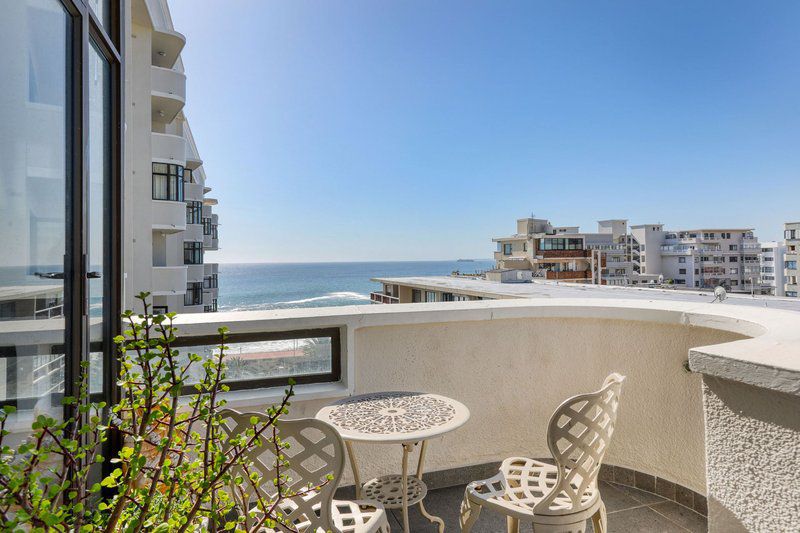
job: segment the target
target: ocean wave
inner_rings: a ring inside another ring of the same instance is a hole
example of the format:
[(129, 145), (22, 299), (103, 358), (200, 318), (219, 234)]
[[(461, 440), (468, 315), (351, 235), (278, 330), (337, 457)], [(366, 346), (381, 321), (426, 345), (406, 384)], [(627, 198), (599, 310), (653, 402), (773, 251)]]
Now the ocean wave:
[(370, 296), (361, 293), (346, 291), (328, 293), (323, 296), (311, 297), (302, 299), (276, 302), (267, 302), (239, 305), (228, 307), (222, 306), (219, 310), (228, 311), (247, 311), (264, 310), (279, 309), (295, 307), (302, 307), (310, 303), (334, 300), (343, 300), (370, 301)]

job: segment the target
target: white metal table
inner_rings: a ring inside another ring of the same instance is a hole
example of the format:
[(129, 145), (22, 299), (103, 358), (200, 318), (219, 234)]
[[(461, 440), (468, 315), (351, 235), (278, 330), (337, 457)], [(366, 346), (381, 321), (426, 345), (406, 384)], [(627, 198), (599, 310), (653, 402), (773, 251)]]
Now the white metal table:
[[(408, 508), (418, 503), (421, 513), (430, 521), (438, 524), (439, 533), (444, 532), (444, 523), (442, 519), (429, 514), (422, 503), (428, 491), (422, 479), (427, 441), (459, 428), (470, 418), (469, 409), (458, 401), (440, 395), (414, 392), (379, 392), (350, 397), (336, 402), (321, 409), (317, 414), (317, 418), (333, 425), (340, 433), (345, 442), (354, 477), (357, 498), (363, 497), (381, 502), (387, 509), (402, 508), (404, 532), (409, 533)], [(401, 474), (395, 474), (372, 479), (362, 484), (358, 467), (352, 447), (353, 442), (400, 444), (403, 450)], [(416, 445), (420, 445), (416, 476), (408, 476), (409, 455)]]

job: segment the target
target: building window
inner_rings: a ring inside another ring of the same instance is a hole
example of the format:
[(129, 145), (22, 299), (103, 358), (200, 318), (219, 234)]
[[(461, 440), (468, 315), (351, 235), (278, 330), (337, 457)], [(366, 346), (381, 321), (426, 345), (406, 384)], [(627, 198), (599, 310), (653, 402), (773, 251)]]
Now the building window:
[(412, 289), (412, 303), (418, 303), (422, 302), (422, 299), (421, 290), (417, 289)]
[(729, 262), (733, 263), (738, 262), (738, 257), (734, 256), (730, 256), (732, 257), (729, 257)]
[(583, 239), (577, 238), (550, 238), (548, 239), (541, 239), (540, 242), (541, 250), (555, 250), (559, 251), (566, 250), (583, 250)]
[(160, 314), (164, 315), (168, 313), (168, 307), (166, 306), (157, 306), (153, 305), (152, 310), (153, 314), (157, 315)]
[(218, 274), (215, 273), (209, 276), (204, 276), (204, 289), (213, 289), (218, 288)]
[(434, 291), (426, 291), (425, 294), (425, 302), (431, 303), (436, 302), (436, 292)]
[(202, 217), (202, 209), (203, 205), (202, 202), (196, 201), (188, 201), (186, 207), (186, 224), (201, 224), (203, 220)]
[(729, 250), (732, 251), (737, 251), (738, 249), (738, 245), (734, 244), (730, 244), (732, 245), (729, 245)]
[(789, 261), (785, 261), (785, 269), (794, 270), (798, 269), (797, 268), (797, 261), (795, 260), (791, 260)]
[(211, 304), (205, 305), (204, 308), (204, 312), (217, 312), (218, 308), (218, 305), (216, 297), (215, 299), (212, 299)]
[(163, 163), (152, 163), (152, 199), (157, 200), (184, 201), (184, 181), (183, 177), (184, 167), (179, 165)]
[(679, 268), (679, 274), (685, 275), (686, 274), (686, 270), (685, 268), (681, 268), (680, 270)]
[(503, 246), (503, 255), (511, 255), (512, 251), (512, 244), (510, 243), (504, 243)]
[(686, 263), (686, 257), (679, 257), (678, 260), (679, 263)]
[(202, 293), (203, 286), (203, 282), (187, 282), (187, 288), (186, 293), (184, 297), (184, 305), (191, 306), (202, 305), (203, 301), (203, 291)]
[(796, 239), (796, 234), (797, 230), (793, 229), (787, 229), (789, 230), (785, 230), (784, 235), (785, 239)]
[(184, 244), (184, 264), (189, 265), (194, 265), (203, 264), (203, 242), (198, 242), (186, 241)]
[(442, 300), (440, 301), (446, 302), (450, 302), (454, 301), (454, 297), (453, 293), (445, 292), (443, 293), (442, 294)]
[(209, 235), (209, 237), (212, 233), (212, 224), (211, 220), (213, 220), (209, 217), (204, 217), (203, 219), (202, 217), (203, 229), (203, 234), (205, 235)]
[(786, 291), (785, 294), (785, 296), (790, 297), (797, 297), (797, 292), (795, 291)]
[(211, 228), (212, 230), (212, 239), (218, 239), (218, 224), (212, 224)]

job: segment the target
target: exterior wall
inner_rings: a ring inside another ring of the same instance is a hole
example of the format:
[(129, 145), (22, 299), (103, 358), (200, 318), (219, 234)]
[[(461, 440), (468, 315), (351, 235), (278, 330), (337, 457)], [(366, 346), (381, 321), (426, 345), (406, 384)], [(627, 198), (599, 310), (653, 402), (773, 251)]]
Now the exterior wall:
[(761, 532), (796, 531), (800, 522), (800, 486), (797, 469), (800, 460), (800, 397), (772, 391), (733, 381), (704, 375), (703, 392), (706, 415), (706, 446), (708, 457), (708, 505), (710, 532), (756, 531)]
[(760, 282), (762, 290), (767, 294), (778, 296), (785, 296), (784, 259), (786, 248), (784, 242), (769, 242), (767, 243), (762, 243), (760, 259)]
[[(153, 200), (152, 163), (156, 161), (184, 165), (185, 200), (204, 201), (206, 176), (188, 124), (182, 112), (174, 110), (183, 106), (185, 89), (179, 91), (180, 98), (174, 98), (174, 91), (158, 91), (160, 83), (165, 79), (177, 81), (182, 88), (185, 81), (182, 62), (179, 55), (174, 64), (155, 67), (154, 38), (168, 34), (180, 37), (174, 30), (166, 0), (134, 0), (128, 4), (131, 27), (126, 36), (126, 119), (124, 201), (125, 259), (124, 304), (128, 309), (136, 306), (135, 295), (142, 291), (153, 291), (155, 274), (159, 296), (156, 304), (177, 312), (201, 312), (217, 298), (216, 289), (205, 291), (202, 305), (185, 306), (186, 280), (180, 285), (168, 287), (163, 285), (170, 280), (178, 280), (179, 276), (163, 277), (163, 271), (155, 272), (154, 267), (178, 267), (184, 265), (184, 241), (206, 242), (202, 224), (187, 224), (186, 203), (170, 200)], [(191, 265), (186, 269), (189, 281), (205, 282), (204, 266)], [(154, 101), (173, 111), (168, 117), (153, 112)], [(204, 302), (207, 294), (210, 302)]]
[(791, 268), (785, 263), (795, 261), (795, 266), (800, 256), (800, 222), (785, 223), (785, 244), (786, 248), (784, 260), (785, 262), (784, 274), (785, 278), (784, 282), (785, 294), (787, 296), (797, 297), (800, 293), (800, 284), (798, 284), (798, 277), (800, 277), (800, 273), (797, 268)]
[(664, 241), (664, 235), (663, 226), (658, 224), (646, 224), (631, 227), (631, 232), (633, 236), (638, 242), (640, 247), (639, 254), (639, 262), (640, 268), (639, 273), (644, 274), (658, 274), (662, 272), (660, 247)]

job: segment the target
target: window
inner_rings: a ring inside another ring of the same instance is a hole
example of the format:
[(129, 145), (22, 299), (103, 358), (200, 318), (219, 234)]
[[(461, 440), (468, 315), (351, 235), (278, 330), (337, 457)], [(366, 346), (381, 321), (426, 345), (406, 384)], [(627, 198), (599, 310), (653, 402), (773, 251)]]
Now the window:
[(774, 257), (768, 256), (764, 256), (763, 259), (766, 262), (770, 262), (774, 261)]
[(212, 230), (212, 239), (218, 239), (218, 224), (212, 224), (211, 228)]
[(730, 268), (729, 271), (730, 274), (738, 274), (738, 268)]
[(785, 294), (785, 296), (790, 297), (797, 297), (797, 292), (795, 291), (786, 291)]
[(523, 251), (526, 252), (527, 252), (527, 242), (523, 242)]
[(503, 246), (503, 255), (511, 255), (512, 251), (512, 244), (510, 243), (504, 243)]
[(729, 262), (733, 263), (738, 262), (738, 257), (734, 256), (730, 256), (729, 258)]
[(179, 165), (153, 162), (152, 167), (152, 199), (157, 200), (184, 201), (184, 182), (183, 177), (184, 167)]
[(790, 261), (785, 261), (785, 269), (793, 270), (797, 269), (797, 261), (795, 260), (788, 260)]
[(203, 205), (202, 202), (196, 201), (189, 201), (186, 205), (186, 224), (200, 224), (203, 222), (202, 215), (202, 209)]
[(685, 268), (681, 268), (680, 270), (679, 268), (679, 274), (684, 275), (686, 274), (686, 270)]
[(426, 291), (425, 294), (425, 301), (429, 303), (436, 302), (436, 292), (434, 291)]
[(211, 289), (218, 288), (218, 274), (215, 273), (209, 276), (204, 276), (204, 289)]
[(203, 264), (203, 242), (198, 242), (186, 241), (184, 244), (184, 264), (189, 265), (194, 265)]
[(202, 219), (203, 229), (203, 234), (205, 235), (209, 235), (209, 237), (212, 233), (212, 224), (211, 220), (213, 220), (209, 217), (203, 217)]
[(679, 263), (686, 263), (686, 257), (679, 257), (678, 260)]
[(453, 294), (448, 292), (444, 292), (443, 294), (442, 292), (442, 300), (440, 301), (446, 302), (450, 302), (454, 301), (454, 296)]
[(734, 244), (730, 244), (732, 245), (729, 245), (729, 250), (732, 251), (737, 251), (738, 249), (738, 245)]
[(191, 306), (202, 305), (203, 301), (203, 291), (202, 293), (203, 286), (203, 282), (187, 282), (187, 288), (186, 293), (184, 299), (184, 306)]
[(540, 242), (541, 250), (583, 250), (583, 239), (577, 238), (550, 238), (548, 239), (541, 239)]
[(212, 299), (211, 304), (205, 305), (204, 306), (204, 312), (217, 312), (218, 308), (217, 299), (215, 298), (216, 299)]
[[(231, 390), (240, 390), (273, 387), (284, 387), (288, 378), (292, 377), (299, 384), (336, 382), (341, 380), (341, 334), (339, 328), (321, 328), (298, 331), (248, 333), (230, 333), (226, 341), (230, 354), (236, 354), (238, 358), (235, 365), (230, 363), (227, 369), (226, 384)], [(199, 337), (180, 337), (175, 345), (179, 352), (179, 357), (185, 357), (189, 353), (196, 353), (204, 359), (210, 358), (217, 349), (218, 335)], [(193, 386), (196, 382), (189, 376), (186, 389), (189, 394), (194, 393)], [(216, 305), (213, 301), (207, 308), (212, 309)]]
[(789, 229), (785, 230), (784, 235), (785, 239), (796, 239), (797, 230), (793, 229)]
[(167, 306), (158, 306), (154, 305), (153, 304), (152, 309), (153, 314), (166, 314), (169, 312)]
[(418, 303), (422, 302), (422, 299), (421, 290), (417, 289), (412, 289), (412, 303)]

